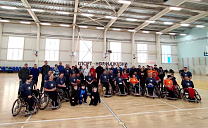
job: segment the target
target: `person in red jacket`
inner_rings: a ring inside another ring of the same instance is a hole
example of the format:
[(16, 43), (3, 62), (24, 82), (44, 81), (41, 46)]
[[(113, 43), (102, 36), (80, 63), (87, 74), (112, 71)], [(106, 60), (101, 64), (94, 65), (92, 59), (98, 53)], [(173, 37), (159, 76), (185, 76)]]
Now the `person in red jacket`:
[(160, 79), (156, 74), (156, 72), (153, 72), (153, 78), (155, 78), (157, 85), (159, 85)]
[[(129, 80), (129, 74), (125, 72), (127, 71), (125, 70), (124, 69), (122, 76), (121, 74), (121, 78), (123, 78), (125, 84), (128, 89), (129, 90), (129, 83), (130, 85)], [(128, 91), (128, 92), (129, 92), (129, 91)]]

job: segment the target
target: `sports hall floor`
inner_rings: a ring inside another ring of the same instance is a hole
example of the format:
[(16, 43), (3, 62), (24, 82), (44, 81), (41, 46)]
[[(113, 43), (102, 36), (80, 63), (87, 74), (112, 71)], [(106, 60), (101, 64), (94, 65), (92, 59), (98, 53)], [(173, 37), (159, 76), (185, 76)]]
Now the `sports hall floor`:
[[(102, 103), (95, 107), (87, 105), (81, 105), (74, 107), (70, 106), (69, 102), (63, 103), (60, 109), (56, 110), (52, 110), (48, 109), (40, 111), (35, 115), (30, 116), (26, 117), (19, 115), (15, 117), (12, 116), (11, 111), (12, 105), (17, 97), (18, 83), (18, 78), (16, 73), (11, 74), (1, 73), (0, 78), (0, 128), (64, 128), (68, 127), (69, 128), (120, 128), (124, 127), (133, 128), (180, 128), (182, 127), (187, 128), (193, 128), (197, 127), (206, 128), (208, 127), (208, 76), (203, 76), (197, 75), (193, 76), (193, 80), (195, 84), (195, 87), (198, 91), (202, 98), (201, 103), (192, 103), (180, 100), (176, 101), (172, 101), (165, 99), (152, 99), (144, 97), (135, 97), (131, 96), (123, 97), (116, 96), (109, 98), (102, 98)], [(180, 84), (180, 79), (178, 73), (176, 76)], [(90, 99), (88, 97), (88, 104)], [(112, 112), (115, 114), (114, 116)]]

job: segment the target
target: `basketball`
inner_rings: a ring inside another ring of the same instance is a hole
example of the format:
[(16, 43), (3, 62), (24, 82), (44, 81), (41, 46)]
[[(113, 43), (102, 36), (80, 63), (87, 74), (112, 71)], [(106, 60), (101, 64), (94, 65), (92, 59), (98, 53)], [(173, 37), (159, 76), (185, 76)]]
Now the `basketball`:
[(75, 82), (78, 84), (82, 83), (81, 82), (79, 79)]

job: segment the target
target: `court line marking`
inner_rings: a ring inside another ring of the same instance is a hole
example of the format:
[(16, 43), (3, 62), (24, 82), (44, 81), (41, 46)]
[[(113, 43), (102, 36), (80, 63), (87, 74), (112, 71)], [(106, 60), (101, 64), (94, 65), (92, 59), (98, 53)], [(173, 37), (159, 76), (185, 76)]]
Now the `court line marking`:
[(197, 118), (202, 119), (204, 119), (202, 117), (198, 116), (197, 117)]
[(112, 110), (110, 108), (104, 101), (102, 98), (100, 98), (102, 102), (113, 115), (118, 121), (118, 123), (122, 123), (124, 124), (122, 124), (123, 128), (127, 128), (125, 125)]
[[(28, 122), (32, 115), (30, 115), (25, 122), (26, 124)], [(21, 125), (21, 128), (24, 128), (24, 123), (22, 127)]]
[[(113, 115), (108, 115), (104, 116), (100, 116), (86, 117), (70, 118), (59, 119), (45, 120), (29, 121), (25, 123), (26, 122), (20, 122), (4, 123), (0, 123), (0, 126), (8, 125), (17, 124), (24, 124), (37, 123), (48, 122), (61, 121), (76, 120), (87, 119), (102, 118), (113, 117)], [(123, 114), (119, 114), (116, 116), (122, 116), (135, 115), (150, 114), (159, 113), (174, 112), (186, 111), (195, 110), (201, 110), (208, 109), (208, 107), (203, 107), (205, 108), (197, 108), (183, 109), (178, 110), (180, 109), (178, 109), (165, 111), (161, 111), (145, 112), (135, 113)]]
[(182, 108), (180, 108), (175, 106), (164, 101), (157, 99), (159, 101), (170, 106), (175, 108), (179, 110)]

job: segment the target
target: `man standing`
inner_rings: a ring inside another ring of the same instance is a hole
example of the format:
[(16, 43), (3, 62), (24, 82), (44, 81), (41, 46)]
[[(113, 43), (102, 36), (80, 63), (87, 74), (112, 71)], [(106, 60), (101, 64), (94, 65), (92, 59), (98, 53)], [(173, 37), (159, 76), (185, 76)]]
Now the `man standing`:
[(43, 62), (45, 63), (41, 68), (42, 79), (41, 86), (41, 93), (42, 91), (42, 90), (44, 86), (44, 79), (45, 75), (47, 75), (50, 69), (50, 65), (49, 67), (48, 62), (47, 60)]
[(79, 73), (79, 69), (77, 68), (77, 64), (76, 66), (75, 64), (74, 69), (76, 72), (77, 73)]
[(137, 72), (137, 68), (136, 70), (135, 66), (132, 66), (131, 70), (130, 68), (130, 76), (131, 78), (135, 71), (136, 72)]
[(86, 68), (84, 70), (84, 75), (85, 77), (89, 75), (88, 74), (90, 70), (88, 67), (88, 65), (86, 65)]
[(65, 84), (69, 86), (69, 80), (71, 69), (69, 64), (66, 64), (66, 68), (64, 70), (64, 76), (66, 79), (66, 80)]
[(20, 84), (20, 85), (25, 83), (26, 82), (26, 78), (28, 78), (29, 74), (28, 64), (26, 63), (25, 63), (23, 68), (20, 69), (18, 76), (19, 76)]
[(59, 68), (59, 73), (63, 73), (64, 69), (64, 65), (63, 67), (61, 60), (59, 63), (58, 70)]
[(31, 70), (30, 73), (30, 75), (33, 75), (33, 79), (36, 85), (37, 85), (38, 81), (39, 71), (37, 68), (37, 65), (35, 63), (34, 66)]
[(97, 82), (98, 80), (99, 82), (100, 76), (103, 72), (104, 68), (103, 70), (103, 67), (101, 67), (101, 63), (99, 63), (99, 65), (96, 69), (97, 77)]

